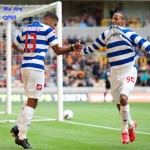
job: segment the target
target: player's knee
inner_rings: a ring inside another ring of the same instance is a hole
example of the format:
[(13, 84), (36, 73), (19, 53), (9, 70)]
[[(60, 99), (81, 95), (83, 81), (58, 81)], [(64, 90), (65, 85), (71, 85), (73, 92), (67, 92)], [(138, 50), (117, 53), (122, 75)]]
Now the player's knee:
[(126, 95), (122, 94), (120, 96), (120, 103), (123, 107), (124, 106), (128, 104), (128, 97)]
[(28, 98), (27, 105), (27, 106), (31, 107), (35, 109), (37, 107), (38, 103), (38, 99)]

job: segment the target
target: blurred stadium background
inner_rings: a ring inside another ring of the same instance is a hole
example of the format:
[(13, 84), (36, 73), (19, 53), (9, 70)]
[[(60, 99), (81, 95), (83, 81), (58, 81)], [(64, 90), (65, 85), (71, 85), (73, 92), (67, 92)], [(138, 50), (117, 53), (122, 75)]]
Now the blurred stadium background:
[[(120, 124), (115, 106), (109, 103), (97, 103), (100, 102), (104, 102), (105, 82), (106, 77), (109, 72), (109, 67), (106, 56), (106, 48), (101, 49), (96, 53), (87, 57), (82, 57), (82, 59), (77, 59), (73, 52), (63, 56), (63, 101), (68, 103), (64, 103), (64, 109), (72, 109), (75, 115), (73, 121), (80, 123), (86, 123), (85, 128), (83, 127), (57, 122), (45, 122), (35, 123), (38, 119), (42, 119), (57, 118), (56, 110), (57, 106), (56, 102), (58, 98), (57, 95), (57, 58), (51, 49), (46, 57), (45, 62), (46, 67), (45, 74), (45, 87), (43, 97), (39, 100), (40, 104), (36, 111), (32, 130), (32, 135), (29, 131), (30, 136), (33, 137), (31, 143), (34, 143), (36, 149), (47, 150), (74, 150), (89, 150), (95, 150), (99, 149), (108, 150), (133, 149), (147, 150), (149, 147), (149, 124), (150, 86), (150, 54), (148, 54), (136, 47), (136, 52), (139, 57), (136, 63), (138, 71), (138, 80), (129, 100), (131, 103), (133, 117), (139, 122), (138, 134), (140, 134), (140, 138), (138, 138), (136, 143), (125, 148), (120, 143), (120, 133), (116, 132), (120, 129)], [(69, 43), (73, 43), (80, 39), (83, 45), (90, 45), (96, 37), (106, 29), (108, 28), (111, 23), (111, 17), (114, 12), (121, 9), (127, 13), (129, 20), (129, 27), (150, 41), (150, 0), (145, 1), (133, 0), (128, 1), (124, 0), (120, 1), (116, 0), (112, 1), (102, 0), (89, 1), (84, 0), (78, 1), (72, 1), (62, 0), (62, 18), (63, 26), (62, 31), (63, 39), (62, 41), (63, 45), (68, 45)], [(15, 149), (15, 147), (9, 147), (7, 143), (12, 144), (10, 139), (4, 136), (12, 126), (11, 124), (4, 124), (10, 120), (15, 120), (21, 105), (26, 99), (23, 95), (23, 88), (20, 71), (20, 64), (22, 56), (15, 52), (12, 52), (11, 75), (12, 81), (11, 79), (12, 93), (11, 98), (13, 103), (12, 108), (13, 115), (8, 115), (3, 112), (6, 112), (7, 88), (7, 49), (6, 42), (7, 38), (6, 33), (6, 21), (2, 20), (5, 13), (3, 9), (4, 6), (9, 6), (13, 8), (16, 6), (22, 8), (21, 14), (56, 1), (50, 0), (41, 0), (31, 1), (24, 0), (18, 1), (14, 0), (8, 1), (6, 0), (2, 2), (0, 0), (0, 72), (0, 113), (1, 111), (0, 120), (1, 126), (3, 130), (0, 135), (0, 137), (5, 139), (0, 141), (0, 147), (7, 150), (11, 149)], [(35, 20), (40, 20), (43, 14), (39, 14), (18, 20), (18, 19), (11, 22), (12, 29), (11, 36), (12, 41), (18, 33), (20, 33), (24, 26)], [(109, 91), (106, 97), (106, 102), (112, 102), (113, 100)], [(41, 132), (46, 137), (43, 146), (39, 142), (40, 137), (42, 141)], [(33, 133), (37, 133), (38, 138)], [(40, 136), (37, 131), (38, 129), (40, 132)], [(8, 12), (13, 16), (12, 12)], [(49, 137), (51, 140), (49, 143)], [(108, 131), (106, 130), (108, 126)]]
[[(150, 1), (115, 1), (84, 1), (67, 1), (63, 0), (62, 2), (62, 6), (63, 35), (63, 45), (67, 45), (75, 42), (79, 39), (81, 40), (82, 44), (86, 45), (91, 44), (93, 40), (111, 24), (111, 17), (114, 12), (118, 10), (122, 10), (126, 12), (128, 16), (129, 20), (129, 27), (134, 30), (146, 39), (150, 40), (150, 35), (149, 31), (150, 27)], [(103, 94), (105, 90), (105, 79), (109, 68), (106, 56), (106, 50), (107, 49), (103, 48), (93, 55), (79, 60), (74, 56), (74, 52), (63, 56), (63, 75), (64, 97), (64, 101), (89, 101), (102, 102), (104, 101)], [(0, 9), (1, 14), (0, 31), (0, 64), (1, 62), (0, 71), (0, 102), (6, 102), (6, 93), (4, 89), (7, 87), (7, 76), (6, 78), (7, 71), (6, 64), (7, 58), (6, 51), (6, 21), (2, 21), (3, 17), (6, 12), (3, 10), (3, 6), (8, 6), (5, 4), (9, 4), (13, 7), (17, 6), (23, 9), (16, 12), (22, 14), (33, 9), (40, 7), (40, 6), (55, 1), (36, 1), (36, 3), (33, 1), (28, 2), (26, 1), (17, 2), (12, 0), (11, 2), (6, 1), (1, 4)], [(139, 58), (136, 63), (138, 71), (138, 79), (133, 93), (130, 98), (130, 101), (150, 101), (150, 94), (149, 96), (150, 88), (150, 55), (144, 52), (145, 51), (140, 51), (139, 47), (136, 47), (136, 51)], [(57, 100), (56, 88), (57, 86), (57, 61), (56, 56), (50, 49), (50, 54), (48, 53), (45, 60), (46, 67), (45, 74), (45, 93), (40, 101), (46, 101)], [(22, 56), (17, 54), (16, 52), (12, 52), (12, 87), (14, 91), (12, 97), (12, 101), (22, 101), (26, 99), (22, 95), (23, 92), (22, 87), (22, 82), (20, 72), (20, 63)], [(11, 37), (12, 41), (17, 34), (20, 33), (24, 26), (32, 21), (37, 20), (41, 20), (41, 14), (17, 20), (11, 20), (12, 28)], [(112, 97), (109, 93), (107, 96), (107, 101), (112, 101)], [(70, 92), (70, 87), (73, 89)], [(50, 93), (48, 92), (53, 91)]]

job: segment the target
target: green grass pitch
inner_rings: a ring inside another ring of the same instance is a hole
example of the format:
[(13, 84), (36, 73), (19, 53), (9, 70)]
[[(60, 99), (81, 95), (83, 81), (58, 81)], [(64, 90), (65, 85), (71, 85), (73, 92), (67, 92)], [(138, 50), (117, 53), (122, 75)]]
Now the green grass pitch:
[[(76, 102), (65, 102), (64, 105), (64, 109), (70, 109), (74, 112), (74, 116), (73, 120), (60, 122), (58, 121), (33, 121), (28, 132), (27, 138), (28, 138), (34, 150), (146, 150), (150, 149), (150, 103), (130, 103), (131, 112), (132, 118), (138, 122), (137, 131), (137, 137), (135, 142), (124, 145), (121, 142), (121, 121), (120, 116), (116, 107), (114, 103), (98, 103)], [(16, 150), (23, 149), (22, 147), (15, 144), (13, 139), (10, 134), (10, 130), (16, 123), (3, 123), (2, 120), (16, 120), (18, 116), (16, 115), (20, 112), (21, 104), (19, 103), (13, 103), (13, 114), (9, 115), (5, 114), (0, 114), (0, 149), (7, 150)], [(44, 102), (40, 102), (36, 110), (35, 111), (33, 120), (42, 120), (46, 118), (57, 118), (57, 103), (53, 102), (48, 103)], [(0, 111), (5, 111), (5, 105), (0, 103)]]

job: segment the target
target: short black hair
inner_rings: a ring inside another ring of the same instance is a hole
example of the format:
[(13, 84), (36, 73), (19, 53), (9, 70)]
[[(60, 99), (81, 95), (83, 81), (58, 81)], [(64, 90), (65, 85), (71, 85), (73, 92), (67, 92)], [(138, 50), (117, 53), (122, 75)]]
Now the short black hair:
[(114, 13), (118, 13), (121, 14), (123, 19), (126, 21), (126, 25), (128, 25), (128, 18), (125, 12), (123, 11), (118, 11)]
[(50, 17), (58, 21), (59, 21), (58, 17), (55, 13), (51, 12), (47, 12), (44, 16), (44, 18)]

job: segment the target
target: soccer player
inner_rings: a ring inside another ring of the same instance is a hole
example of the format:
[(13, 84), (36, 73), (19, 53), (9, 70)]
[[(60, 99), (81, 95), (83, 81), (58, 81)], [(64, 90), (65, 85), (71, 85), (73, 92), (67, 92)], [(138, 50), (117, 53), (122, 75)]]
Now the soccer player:
[(44, 58), (49, 46), (52, 48), (57, 55), (65, 54), (69, 52), (76, 51), (80, 51), (83, 47), (80, 43), (80, 41), (67, 47), (59, 47), (58, 45), (58, 41), (55, 34), (55, 30), (54, 30), (58, 22), (58, 18), (55, 14), (51, 12), (47, 12), (44, 16), (42, 21), (40, 22), (32, 22), (34, 23), (28, 25), (24, 29), (21, 34), (17, 36), (12, 45), (12, 48), (18, 52), (24, 53), (23, 54), (23, 58), (21, 68), (21, 72), (26, 97), (27, 95), (27, 100), (24, 104), (22, 108), (22, 110), (19, 116), (16, 124), (11, 130), (11, 132), (15, 139), (15, 143), (22, 146), (25, 150), (26, 149), (32, 148), (28, 141), (26, 137), (26, 135), (32, 119), (34, 111), (38, 103), (38, 99), (41, 97), (44, 86)]
[(137, 125), (137, 123), (131, 119), (130, 110), (129, 106), (128, 101), (129, 96), (135, 84), (137, 77), (137, 71), (135, 67), (134, 66), (136, 58), (136, 55), (134, 50), (134, 46), (137, 45), (142, 49), (147, 51), (149, 54), (150, 50), (150, 42), (149, 42), (144, 39), (139, 35), (126, 27), (127, 22), (127, 18), (126, 14), (122, 11), (118, 11), (113, 15), (112, 20), (112, 24), (109, 29), (105, 31), (94, 41), (92, 45), (86, 47), (81, 51), (81, 55), (84, 55), (91, 54), (98, 50), (102, 47), (106, 46), (107, 48), (107, 55), (110, 67), (111, 77), (110, 75), (111, 85), (111, 89), (113, 97), (114, 100), (120, 112), (120, 113), (122, 120), (122, 142), (123, 144), (127, 144), (134, 141), (136, 137), (135, 133), (135, 129)]

